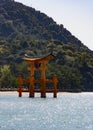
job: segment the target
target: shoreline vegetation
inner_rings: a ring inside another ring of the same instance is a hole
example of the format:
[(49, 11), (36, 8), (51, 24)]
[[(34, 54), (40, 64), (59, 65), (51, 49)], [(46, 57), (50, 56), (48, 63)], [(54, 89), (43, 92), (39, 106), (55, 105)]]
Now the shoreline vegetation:
[[(70, 89), (72, 88), (65, 89), (67, 88), (62, 86), (60, 88), (58, 84), (57, 89), (58, 94), (59, 93), (64, 92), (71, 93), (75, 93), (88, 92), (93, 92), (93, 91), (87, 90), (88, 91), (84, 90), (78, 89), (78, 87), (74, 87), (76, 86), (73, 87), (77, 89), (72, 89), (74, 88)], [(16, 92), (14, 91), (18, 92), (19, 87), (18, 86), (12, 87), (14, 86), (9, 87), (11, 86), (4, 87), (0, 86), (0, 92)], [(28, 90), (29, 92), (29, 87), (27, 86), (22, 86), (22, 90), (26, 90), (27, 91)], [(46, 86), (46, 91), (48, 90), (52, 90), (54, 89), (50, 86), (52, 85), (48, 86)], [(40, 90), (40, 86), (37, 87), (35, 86), (34, 90)], [(23, 91), (23, 93), (24, 93), (24, 92)], [(27, 92), (26, 91), (26, 93), (27, 93)]]

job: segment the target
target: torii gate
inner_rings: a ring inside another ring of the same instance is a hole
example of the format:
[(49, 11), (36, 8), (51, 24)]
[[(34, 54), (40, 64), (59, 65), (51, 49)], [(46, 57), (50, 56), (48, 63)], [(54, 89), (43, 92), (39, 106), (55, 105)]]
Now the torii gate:
[[(19, 76), (18, 78), (19, 86), (18, 93), (19, 91), (19, 97), (23, 96), (22, 95), (22, 92), (29, 92), (29, 97), (34, 97), (34, 93), (36, 92), (40, 92), (41, 93), (41, 97), (44, 98), (46, 97), (46, 93), (53, 93), (55, 99), (57, 96), (57, 86), (58, 80), (56, 75), (55, 74), (51, 80), (47, 79), (46, 78), (45, 72), (47, 68), (46, 63), (47, 65), (48, 61), (54, 58), (54, 55), (50, 54), (42, 58), (34, 58), (26, 57), (22, 59), (24, 60), (31, 66), (27, 69), (30, 71), (30, 76), (29, 80), (25, 80), (21, 78), (23, 77)], [(34, 74), (36, 70), (40, 70), (41, 72), (41, 78), (39, 79), (35, 79)], [(46, 83), (48, 82), (52, 82), (53, 84), (53, 90), (46, 90)], [(26, 91), (22, 89), (22, 84), (26, 82), (30, 83), (29, 84), (29, 90)], [(35, 83), (40, 83), (40, 90), (35, 90), (34, 87)]]

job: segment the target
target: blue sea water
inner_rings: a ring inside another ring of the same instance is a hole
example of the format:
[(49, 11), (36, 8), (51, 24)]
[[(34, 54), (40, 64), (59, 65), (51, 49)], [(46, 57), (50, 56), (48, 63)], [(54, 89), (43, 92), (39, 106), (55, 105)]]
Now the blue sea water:
[(58, 93), (58, 97), (54, 99), (52, 94), (47, 94), (47, 98), (44, 99), (39, 97), (41, 96), (38, 94), (35, 95), (35, 98), (28, 98), (28, 94), (23, 94), (23, 97), (21, 98), (18, 97), (17, 93), (9, 94), (5, 94), (0, 94), (0, 130), (93, 130), (93, 93)]

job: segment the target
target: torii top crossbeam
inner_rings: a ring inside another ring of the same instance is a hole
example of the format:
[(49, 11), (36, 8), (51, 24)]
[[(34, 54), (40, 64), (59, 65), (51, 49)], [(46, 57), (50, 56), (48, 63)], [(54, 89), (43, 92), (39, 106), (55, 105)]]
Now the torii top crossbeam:
[(24, 58), (22, 59), (26, 61), (35, 62), (46, 61), (47, 62), (52, 59), (56, 57), (52, 54), (48, 54), (50, 55), (46, 55), (45, 57), (37, 58), (30, 57), (30, 56)]

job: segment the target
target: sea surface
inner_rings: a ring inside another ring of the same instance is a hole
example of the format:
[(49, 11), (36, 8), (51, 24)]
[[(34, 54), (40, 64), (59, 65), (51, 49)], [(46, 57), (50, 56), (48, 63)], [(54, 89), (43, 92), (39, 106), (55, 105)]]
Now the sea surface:
[(47, 98), (40, 98), (40, 96), (39, 94), (35, 94), (35, 98), (29, 98), (27, 93), (25, 93), (24, 92), (23, 97), (19, 98), (17, 93), (13, 92), (15, 93), (0, 93), (0, 130), (93, 130), (93, 93), (58, 93), (58, 97), (54, 99), (52, 94), (47, 94)]

